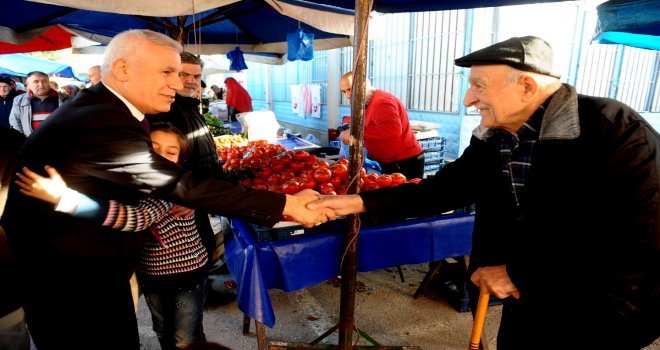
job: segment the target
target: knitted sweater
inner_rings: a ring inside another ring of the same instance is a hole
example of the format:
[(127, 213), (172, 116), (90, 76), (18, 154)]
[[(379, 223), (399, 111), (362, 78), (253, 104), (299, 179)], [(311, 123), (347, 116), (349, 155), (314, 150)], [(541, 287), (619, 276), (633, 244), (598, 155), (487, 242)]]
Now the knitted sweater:
[[(97, 200), (76, 192), (78, 205), (72, 215), (101, 222), (103, 226), (122, 231), (141, 231), (150, 229), (153, 234), (145, 243), (141, 251), (137, 268), (139, 273), (149, 276), (164, 276), (191, 272), (204, 268), (208, 260), (208, 254), (201, 240), (196, 227), (194, 215), (183, 218), (178, 218), (166, 213), (172, 208), (173, 204), (169, 202), (148, 197), (139, 201), (134, 205), (123, 204), (113, 200), (105, 201)], [(203, 274), (206, 269), (198, 271)]]

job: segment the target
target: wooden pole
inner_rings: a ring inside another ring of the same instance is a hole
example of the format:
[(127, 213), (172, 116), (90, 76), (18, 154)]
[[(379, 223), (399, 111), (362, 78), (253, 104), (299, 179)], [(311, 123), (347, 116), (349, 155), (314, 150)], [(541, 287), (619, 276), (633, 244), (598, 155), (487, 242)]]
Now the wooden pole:
[[(368, 39), (367, 31), (370, 8), (370, 0), (356, 0), (355, 6), (354, 57), (353, 84), (351, 94), (351, 134), (349, 168), (349, 175), (352, 180), (346, 193), (359, 193), (360, 172), (363, 164), (363, 141), (364, 111), (366, 95), (366, 70)], [(348, 231), (345, 252), (341, 273), (342, 277), (341, 285), (340, 314), (338, 341), (338, 349), (343, 350), (353, 349), (352, 341), (353, 337), (355, 298), (355, 287), (357, 271), (357, 246), (359, 227), (359, 216), (351, 214), (348, 218)]]
[(474, 322), (468, 347), (468, 350), (478, 350), (484, 325), (487, 312), (490, 294), (486, 293), (480, 293), (473, 322)]

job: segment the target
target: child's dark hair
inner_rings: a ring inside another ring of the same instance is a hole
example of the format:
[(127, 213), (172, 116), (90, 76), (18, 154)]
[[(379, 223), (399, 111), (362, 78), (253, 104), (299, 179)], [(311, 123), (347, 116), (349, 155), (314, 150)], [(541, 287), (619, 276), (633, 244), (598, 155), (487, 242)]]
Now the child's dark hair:
[(179, 141), (180, 151), (179, 159), (179, 163), (183, 163), (187, 157), (190, 151), (190, 147), (186, 136), (181, 130), (170, 123), (166, 122), (157, 122), (150, 125), (150, 132), (159, 131), (170, 133), (177, 135)]

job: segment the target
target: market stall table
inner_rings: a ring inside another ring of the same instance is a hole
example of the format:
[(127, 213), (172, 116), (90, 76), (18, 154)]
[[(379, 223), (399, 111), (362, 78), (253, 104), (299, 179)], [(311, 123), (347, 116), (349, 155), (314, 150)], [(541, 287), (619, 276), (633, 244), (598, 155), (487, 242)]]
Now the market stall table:
[[(340, 261), (344, 247), (345, 231), (307, 235), (278, 241), (258, 242), (252, 232), (244, 222), (235, 219), (230, 221), (233, 229), (228, 232), (225, 245), (228, 268), (238, 285), (237, 294), (238, 308), (251, 318), (272, 328), (275, 322), (275, 316), (268, 291), (274, 288), (289, 292), (299, 290), (330, 279), (340, 274)], [(358, 270), (364, 272), (401, 265), (436, 261), (449, 257), (469, 255), (474, 216), (461, 214), (411, 220), (380, 226), (363, 227), (359, 233), (358, 252)]]

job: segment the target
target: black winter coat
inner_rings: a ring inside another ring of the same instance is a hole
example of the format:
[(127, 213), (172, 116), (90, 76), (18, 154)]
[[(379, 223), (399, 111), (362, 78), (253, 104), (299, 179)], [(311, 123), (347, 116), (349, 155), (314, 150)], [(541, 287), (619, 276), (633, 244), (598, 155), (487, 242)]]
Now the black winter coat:
[[(505, 328), (513, 342), (506, 345), (498, 341), (498, 348), (523, 348), (531, 343), (536, 348), (559, 348), (602, 345), (606, 348), (638, 348), (660, 336), (660, 148), (660, 136), (634, 109), (614, 100), (578, 95), (572, 87), (565, 85), (554, 94), (543, 119), (539, 140), (533, 149), (531, 169), (527, 184), (527, 202), (519, 212), (501, 169), (499, 135), (481, 126), (475, 129), (471, 143), (460, 158), (444, 167), (434, 177), (418, 184), (361, 193), (369, 214), (383, 216), (416, 216), (429, 215), (476, 203), (476, 211), (470, 271), (479, 267), (506, 264), (509, 275), (523, 296), (518, 301), (506, 301), (500, 337)], [(541, 333), (551, 329), (548, 338)], [(505, 312), (509, 307), (516, 312)]]

